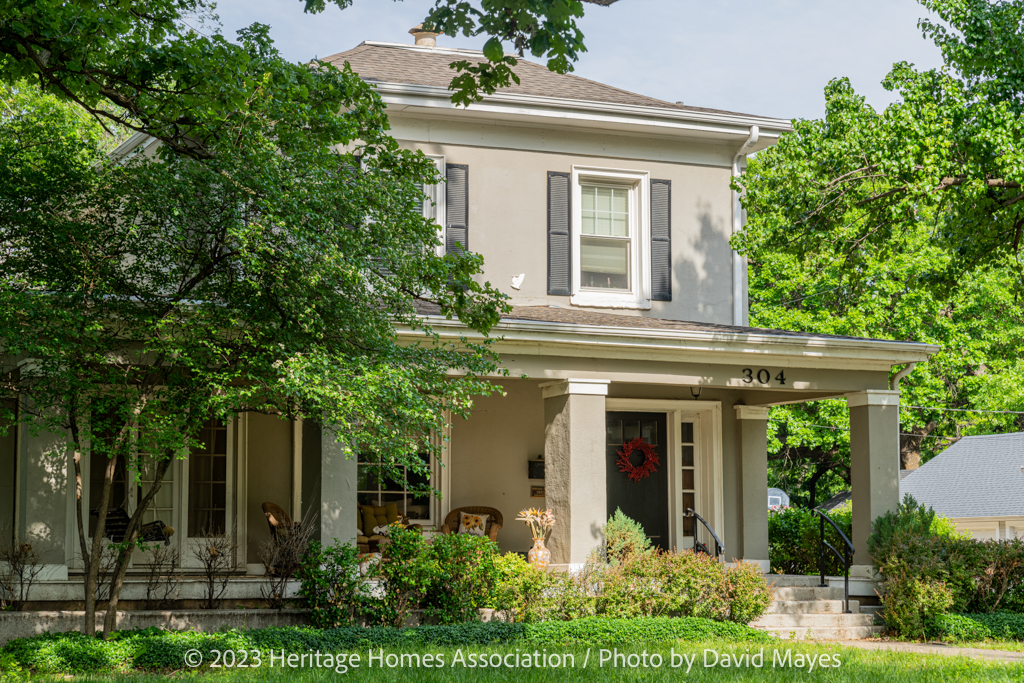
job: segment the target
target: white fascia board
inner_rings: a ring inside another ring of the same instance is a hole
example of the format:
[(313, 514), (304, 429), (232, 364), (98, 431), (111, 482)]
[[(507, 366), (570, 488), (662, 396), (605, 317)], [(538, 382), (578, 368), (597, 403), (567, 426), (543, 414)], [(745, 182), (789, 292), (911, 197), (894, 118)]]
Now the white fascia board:
[(527, 120), (531, 118), (559, 119), (577, 125), (639, 131), (655, 129), (659, 134), (703, 137), (738, 143), (749, 136), (750, 125), (760, 127), (761, 143), (750, 152), (773, 145), (782, 134), (794, 130), (789, 120), (748, 115), (683, 110), (504, 93), (485, 96), (484, 100), (464, 108), (451, 103), (451, 92), (441, 87), (369, 81), (376, 88), (388, 106), (399, 111), (411, 108), (434, 111), (438, 114), (459, 111), (457, 115), (506, 120)]
[[(770, 358), (777, 366), (840, 369), (887, 370), (893, 366), (909, 362), (922, 362), (940, 350), (938, 346), (920, 343), (862, 339), (833, 339), (800, 334), (779, 335), (692, 330), (674, 330), (587, 325), (514, 320), (505, 320), (495, 326), (490, 336), (500, 338), (493, 349), (501, 353), (625, 359), (700, 362), (723, 364), (751, 362), (755, 358)], [(472, 340), (481, 340), (484, 336), (469, 330), (459, 321), (428, 315), (424, 320), (442, 339), (457, 339), (464, 336)], [(410, 334), (409, 329), (400, 329), (400, 334)]]

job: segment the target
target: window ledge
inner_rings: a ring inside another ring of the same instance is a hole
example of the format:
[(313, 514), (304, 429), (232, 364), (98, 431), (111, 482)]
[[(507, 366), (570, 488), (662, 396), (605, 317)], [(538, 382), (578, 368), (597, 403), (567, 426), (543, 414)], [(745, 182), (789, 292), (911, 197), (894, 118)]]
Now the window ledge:
[(619, 294), (608, 292), (578, 292), (570, 297), (570, 305), (600, 308), (609, 308), (643, 310), (651, 310), (651, 304), (649, 300), (636, 299), (632, 294)]

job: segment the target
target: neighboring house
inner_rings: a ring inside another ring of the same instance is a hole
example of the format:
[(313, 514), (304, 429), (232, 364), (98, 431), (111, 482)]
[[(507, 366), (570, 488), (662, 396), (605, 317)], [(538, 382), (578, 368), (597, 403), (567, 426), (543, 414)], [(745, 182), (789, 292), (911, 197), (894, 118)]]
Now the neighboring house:
[(901, 496), (910, 493), (918, 502), (933, 508), (936, 512), (953, 519), (959, 531), (969, 531), (974, 538), (1003, 540), (1024, 537), (1024, 432), (1006, 434), (965, 437), (903, 478), (900, 485)]
[[(892, 367), (925, 360), (938, 349), (931, 345), (747, 328), (746, 262), (728, 244), (744, 219), (730, 180), (743, 169), (747, 155), (772, 145), (791, 128), (789, 121), (665, 102), (520, 61), (521, 83), (464, 109), (452, 105), (448, 88), (453, 60), (481, 61), (482, 53), (417, 45), (366, 42), (326, 61), (351, 64), (387, 102), (393, 136), (406, 148), (421, 150), (433, 158), (448, 182), (427, 190), (437, 203), (424, 209), (437, 219), (448, 249), (466, 248), (484, 256), (485, 277), (512, 297), (513, 310), (496, 326), (497, 348), (512, 378), (499, 380), (505, 392), (479, 399), (468, 421), (457, 421), (446, 440), (441, 463), (432, 463), (440, 499), (381, 489), (317, 427), (254, 414), (207, 426), (206, 450), (174, 465), (153, 513), (179, 530), (173, 542), (183, 548), (203, 542), (198, 531), (211, 525), (238, 538), (240, 571), (262, 572), (256, 552), (268, 535), (261, 502), (276, 502), (295, 517), (318, 512), (320, 539), (352, 541), (362, 520), (357, 506), (391, 502), (420, 525), (439, 528), (450, 510), (465, 505), (497, 508), (505, 519), (496, 540), (504, 550), (526, 551), (532, 543), (526, 525), (513, 521), (519, 509), (551, 507), (557, 520), (550, 542), (554, 563), (578, 565), (600, 541), (600, 527), (616, 507), (640, 521), (658, 547), (691, 548), (699, 531), (687, 510), (694, 509), (724, 541), (726, 557), (756, 562), (768, 570), (766, 441), (768, 406), (844, 396), (850, 408), (856, 571), (869, 576), (866, 542), (871, 520), (898, 502), (898, 393), (888, 386)], [(49, 577), (64, 579), (78, 570), (72, 487), (66, 469), (43, 456), (48, 441), (23, 430), (0, 445), (0, 486), (17, 473), (15, 496), (0, 495), (0, 516), (13, 517), (21, 537), (47, 538), (51, 544)], [(660, 467), (636, 483), (616, 466), (622, 442), (641, 435), (660, 455)], [(441, 337), (457, 339), (465, 327), (424, 310)], [(86, 507), (102, 478), (85, 458)], [(528, 462), (544, 456), (546, 480), (529, 479)], [(146, 141), (139, 135), (120, 149), (125, 154)]]

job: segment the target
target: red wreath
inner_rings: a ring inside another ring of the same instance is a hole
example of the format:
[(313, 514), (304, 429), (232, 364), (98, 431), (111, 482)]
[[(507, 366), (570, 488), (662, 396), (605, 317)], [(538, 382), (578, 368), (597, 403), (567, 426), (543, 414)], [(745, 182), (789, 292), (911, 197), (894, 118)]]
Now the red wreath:
[[(655, 472), (660, 463), (659, 458), (652, 445), (646, 442), (641, 438), (636, 438), (628, 442), (624, 442), (622, 449), (618, 451), (617, 463), (620, 471), (626, 473), (630, 480), (637, 482)], [(640, 450), (644, 456), (643, 462), (638, 466), (634, 466), (629, 459), (634, 450)]]

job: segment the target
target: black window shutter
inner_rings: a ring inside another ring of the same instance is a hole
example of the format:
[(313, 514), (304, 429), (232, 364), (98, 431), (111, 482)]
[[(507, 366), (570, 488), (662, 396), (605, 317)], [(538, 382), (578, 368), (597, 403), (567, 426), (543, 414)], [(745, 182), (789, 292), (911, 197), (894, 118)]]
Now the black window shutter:
[(547, 175), (548, 185), (548, 295), (568, 296), (572, 294), (571, 248), (571, 206), (570, 173), (549, 171)]
[(671, 180), (652, 180), (651, 185), (650, 209), (651, 231), (651, 298), (655, 301), (672, 301), (671, 220)]
[(446, 253), (463, 253), (468, 250), (468, 165), (456, 164), (446, 164), (446, 245)]

